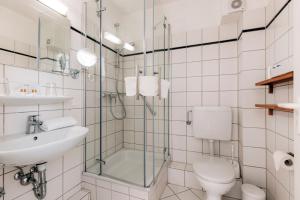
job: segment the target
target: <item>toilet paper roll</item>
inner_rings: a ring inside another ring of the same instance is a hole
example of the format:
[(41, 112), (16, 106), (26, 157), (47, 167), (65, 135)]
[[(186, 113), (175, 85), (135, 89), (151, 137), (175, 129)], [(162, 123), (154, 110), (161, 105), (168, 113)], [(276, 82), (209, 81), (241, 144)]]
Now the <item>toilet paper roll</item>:
[(293, 170), (294, 168), (294, 157), (287, 153), (280, 151), (275, 151), (273, 154), (273, 158), (276, 171), (277, 171), (281, 168), (285, 169), (289, 171)]

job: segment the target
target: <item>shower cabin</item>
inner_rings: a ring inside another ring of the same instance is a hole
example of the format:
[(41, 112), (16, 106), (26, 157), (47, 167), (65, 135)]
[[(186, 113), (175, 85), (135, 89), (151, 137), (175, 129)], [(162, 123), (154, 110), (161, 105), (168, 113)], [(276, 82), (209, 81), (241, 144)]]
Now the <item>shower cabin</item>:
[(85, 70), (85, 102), (85, 116), (84, 123), (90, 130), (85, 143), (85, 172), (129, 184), (147, 188), (154, 184), (162, 168), (167, 162), (170, 154), (169, 146), (170, 140), (169, 136), (170, 128), (169, 120), (170, 116), (170, 94), (166, 99), (158, 96), (143, 96), (139, 94), (128, 96), (125, 90), (125, 78), (139, 76), (154, 76), (164, 80), (170, 80), (170, 69), (171, 27), (158, 0), (128, 0), (124, 1), (114, 0), (99, 0), (95, 1), (88, 1), (87, 8), (87, 35), (98, 40), (98, 45), (87, 40), (87, 46), (96, 53), (98, 60), (97, 65)]

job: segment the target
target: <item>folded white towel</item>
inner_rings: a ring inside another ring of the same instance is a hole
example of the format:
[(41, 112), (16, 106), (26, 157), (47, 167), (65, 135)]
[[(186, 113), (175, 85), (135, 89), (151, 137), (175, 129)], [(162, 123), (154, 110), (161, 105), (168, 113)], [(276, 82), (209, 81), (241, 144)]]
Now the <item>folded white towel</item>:
[(161, 98), (164, 98), (162, 99), (168, 98), (168, 93), (170, 86), (170, 82), (166, 80), (163, 80), (162, 78), (161, 83)]
[(152, 96), (157, 96), (158, 92), (158, 77), (154, 76), (140, 76), (140, 83), (139, 81), (140, 87), (139, 85), (140, 94), (147, 97)]
[(77, 122), (74, 118), (70, 117), (60, 117), (62, 118), (57, 118), (43, 121), (42, 126), (41, 124), (40, 128), (45, 131), (49, 131), (59, 129), (61, 128), (73, 126), (77, 124)]
[(126, 96), (135, 96), (137, 92), (137, 78), (135, 77), (125, 77), (125, 86)]

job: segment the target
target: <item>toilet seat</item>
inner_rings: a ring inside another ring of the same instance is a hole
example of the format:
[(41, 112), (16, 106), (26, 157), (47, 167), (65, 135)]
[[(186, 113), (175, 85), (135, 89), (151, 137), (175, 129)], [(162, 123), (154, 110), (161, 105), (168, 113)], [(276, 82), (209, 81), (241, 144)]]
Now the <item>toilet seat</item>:
[(199, 161), (194, 163), (193, 166), (194, 173), (200, 178), (207, 180), (207, 181), (222, 184), (227, 184), (232, 182), (235, 180), (235, 176), (233, 167), (228, 161), (216, 158), (210, 158), (208, 159), (203, 159)]

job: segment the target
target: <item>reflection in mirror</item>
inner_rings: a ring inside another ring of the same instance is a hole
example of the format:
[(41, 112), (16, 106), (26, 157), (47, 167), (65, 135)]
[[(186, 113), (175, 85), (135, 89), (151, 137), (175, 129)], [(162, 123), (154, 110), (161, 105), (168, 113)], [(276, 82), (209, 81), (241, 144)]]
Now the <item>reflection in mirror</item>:
[(42, 71), (53, 71), (57, 72), (68, 73), (70, 69), (70, 61), (69, 57), (70, 43), (70, 25), (68, 21), (66, 20), (57, 21), (59, 20), (54, 20), (47, 16), (41, 16), (39, 20), (39, 45), (40, 49), (39, 53), (40, 59), (39, 66)]
[(71, 39), (70, 32), (70, 23), (65, 17), (59, 20), (55, 19), (55, 20), (50, 17), (45, 15), (41, 15), (39, 19), (39, 68), (41, 71), (45, 71), (57, 73), (68, 76), (69, 75), (76, 80), (79, 76), (80, 71), (76, 69), (72, 69), (70, 66), (70, 54), (69, 56)]
[(37, 20), (30, 16), (26, 15), (26, 13), (15, 11), (14, 7), (10, 7), (0, 4), (0, 24), (1, 28), (0, 37), (0, 46), (1, 50), (0, 54), (1, 64), (4, 64), (18, 67), (36, 69), (37, 45), (37, 31), (38, 27)]

